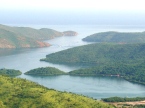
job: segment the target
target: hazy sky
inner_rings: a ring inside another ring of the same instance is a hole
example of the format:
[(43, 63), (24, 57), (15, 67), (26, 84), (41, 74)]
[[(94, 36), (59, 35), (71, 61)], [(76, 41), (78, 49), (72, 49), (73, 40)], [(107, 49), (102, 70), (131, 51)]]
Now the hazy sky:
[(144, 18), (145, 20), (145, 8), (144, 3), (145, 5), (145, 0), (0, 0), (0, 23), (4, 24), (5, 23), (19, 23), (46, 24), (131, 24), (133, 25), (140, 24), (144, 25), (145, 23)]

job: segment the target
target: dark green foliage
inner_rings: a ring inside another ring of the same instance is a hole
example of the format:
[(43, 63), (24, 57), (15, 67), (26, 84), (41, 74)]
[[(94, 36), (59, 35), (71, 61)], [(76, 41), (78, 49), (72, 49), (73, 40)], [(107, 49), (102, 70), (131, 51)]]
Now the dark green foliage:
[(121, 77), (129, 81), (142, 84), (145, 84), (145, 62), (143, 62), (139, 64), (134, 65), (136, 64), (122, 64), (116, 63), (112, 65), (113, 64), (109, 65), (111, 64), (107, 64), (100, 66), (91, 67), (86, 69), (82, 69), (76, 70), (69, 72), (70, 75), (84, 75), (84, 76), (88, 75), (86, 76), (91, 75), (97, 75), (110, 76), (114, 76)]
[(46, 88), (33, 82), (28, 81), (24, 79), (22, 79), (6, 77), (0, 75), (0, 108), (114, 108), (114, 107), (103, 102), (95, 100), (82, 96), (65, 92), (61, 92), (54, 90)]
[(55, 53), (49, 54), (51, 55), (47, 55), (45, 59), (41, 59), (41, 61), (45, 61), (55, 63), (61, 63), (65, 64), (72, 63), (82, 63), (99, 65), (104, 64), (110, 64), (115, 62), (116, 63), (136, 63), (141, 62), (145, 60), (145, 44), (126, 44), (120, 45), (122, 44), (104, 43), (95, 43), (97, 44), (93, 44), (82, 46), (69, 49)]
[(40, 68), (34, 69), (27, 72), (24, 74), (31, 75), (62, 75), (67, 74), (65, 72), (61, 71), (60, 70), (53, 67), (44, 67), (46, 68), (42, 67)]
[(17, 76), (22, 74), (23, 73), (18, 70), (10, 69), (0, 69), (0, 75), (4, 75), (13, 76)]
[(135, 32), (125, 33), (117, 32), (109, 31), (111, 32), (106, 32), (98, 33), (91, 35), (83, 39), (83, 41), (92, 42), (110, 42), (125, 43), (139, 43), (143, 42), (144, 44), (145, 40), (145, 32)]
[(62, 63), (66, 64), (73, 63), (75, 64), (80, 63), (93, 64), (94, 67), (90, 67), (89, 69), (82, 69), (74, 71), (69, 73), (71, 75), (103, 75), (114, 76), (118, 76), (130, 81), (139, 83), (144, 84), (145, 84), (145, 44), (123, 44), (103, 43), (95, 43), (97, 44), (92, 44), (73, 48), (55, 53), (48, 55), (47, 55), (45, 59), (42, 59), (42, 60), (55, 63)]
[(111, 98), (107, 98), (101, 99), (105, 102), (127, 102), (140, 101), (144, 101), (145, 99), (145, 97), (140, 97), (130, 98), (124, 97), (126, 98), (116, 97), (109, 97)]

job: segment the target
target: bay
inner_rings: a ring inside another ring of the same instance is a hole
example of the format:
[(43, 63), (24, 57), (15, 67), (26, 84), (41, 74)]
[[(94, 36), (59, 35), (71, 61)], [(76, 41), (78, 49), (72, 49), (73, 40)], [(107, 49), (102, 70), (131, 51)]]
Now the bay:
[[(54, 64), (46, 62), (44, 62), (38, 61), (42, 58), (45, 58), (46, 55), (49, 54), (59, 51), (74, 47), (89, 44), (91, 43), (83, 42), (81, 39), (89, 35), (99, 32), (111, 31), (130, 32), (140, 32), (144, 31), (145, 26), (132, 26), (134, 25), (126, 26), (121, 25), (117, 26), (111, 25), (104, 26), (106, 25), (99, 26), (101, 25), (14, 25), (17, 26), (21, 26), (32, 27), (37, 29), (42, 28), (49, 28), (54, 29), (60, 31), (72, 30), (76, 31), (80, 35), (76, 36), (65, 36), (45, 41), (51, 44), (52, 46), (44, 48), (16, 49), (1, 49), (0, 52), (0, 68), (4, 68), (15, 69), (21, 70), (23, 73), (31, 69), (48, 66), (55, 67), (66, 72), (77, 69), (87, 67), (82, 64), (78, 65), (70, 65)], [(63, 75), (63, 76), (31, 76), (30, 76), (22, 74), (19, 78), (24, 78), (38, 83), (49, 88), (52, 88), (57, 90), (71, 92), (75, 93), (80, 94), (98, 99), (115, 96), (128, 97), (130, 97), (145, 96), (145, 86), (139, 84), (135, 84), (127, 81), (123, 79), (115, 77), (102, 77), (98, 76), (94, 77), (70, 76)]]

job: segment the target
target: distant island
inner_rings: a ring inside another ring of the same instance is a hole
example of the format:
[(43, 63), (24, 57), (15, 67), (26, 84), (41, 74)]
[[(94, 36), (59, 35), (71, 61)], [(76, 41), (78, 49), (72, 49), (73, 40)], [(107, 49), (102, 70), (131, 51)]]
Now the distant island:
[(129, 43), (145, 43), (145, 32), (120, 32), (108, 31), (110, 32), (106, 32), (96, 33), (92, 35), (88, 36), (87, 37), (82, 39), (83, 41), (92, 42), (113, 42), (122, 44)]
[(79, 34), (77, 32), (73, 31), (64, 31), (63, 34), (65, 36), (77, 36)]
[(2, 25), (0, 25), (0, 48), (25, 48), (46, 47), (50, 46), (50, 44), (42, 41), (45, 40), (51, 39), (62, 36), (72, 36), (77, 34), (77, 33), (73, 31), (69, 31), (61, 32), (54, 30), (45, 28), (37, 29), (32, 28), (28, 27), (13, 27)]
[(39, 75), (42, 76), (40, 75), (45, 76), (58, 75), (65, 75), (66, 73), (62, 71), (59, 70), (59, 69), (52, 67), (43, 67), (39, 68), (33, 69), (25, 73), (27, 75)]
[(22, 72), (18, 70), (11, 69), (7, 69), (3, 68), (4, 69), (0, 69), (0, 75), (15, 76), (17, 76), (22, 74)]

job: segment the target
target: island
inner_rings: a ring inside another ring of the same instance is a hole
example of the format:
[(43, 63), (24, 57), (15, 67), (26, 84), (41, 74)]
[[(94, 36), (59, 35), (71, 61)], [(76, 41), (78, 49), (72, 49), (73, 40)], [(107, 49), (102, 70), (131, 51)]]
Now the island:
[(122, 32), (108, 31), (109, 32), (104, 32), (96, 33), (86, 37), (87, 38), (83, 38), (82, 40), (88, 42), (113, 42), (122, 44), (129, 43), (145, 43), (145, 32)]
[(63, 34), (65, 36), (77, 36), (79, 34), (77, 32), (73, 31), (64, 31)]
[(134, 44), (126, 44), (108, 43), (97, 43), (93, 44), (85, 45), (73, 48), (72, 48), (58, 52), (47, 55), (46, 58), (40, 60), (43, 61), (68, 65), (69, 64), (84, 64), (88, 65), (88, 68), (76, 70), (68, 73), (70, 74), (68, 75), (84, 75), (82, 76), (97, 75), (110, 76), (120, 77), (132, 82), (143, 84), (145, 84), (145, 77), (144, 79), (145, 73), (145, 49), (145, 45), (144, 43)]
[(17, 76), (22, 74), (22, 72), (18, 70), (11, 69), (7, 69), (4, 68), (0, 69), (0, 75), (15, 76)]
[(36, 29), (28, 27), (14, 27), (3, 25), (0, 24), (0, 48), (2, 49), (7, 48), (11, 49), (9, 48), (35, 48), (46, 47), (50, 46), (50, 44), (46, 42), (42, 42), (45, 40), (47, 40), (62, 36), (73, 36), (77, 35), (77, 33), (73, 31), (69, 31), (61, 32), (51, 29), (46, 28)]
[(61, 92), (56, 90), (50, 89), (28, 80), (19, 78), (12, 78), (0, 75), (0, 108), (40, 108), (116, 108), (113, 106), (101, 101), (92, 99), (87, 97), (78, 95), (76, 94), (65, 92)]
[(39, 68), (33, 69), (25, 73), (27, 75), (31, 75), (44, 76), (58, 75), (65, 75), (66, 73), (56, 68), (52, 67), (43, 67)]

